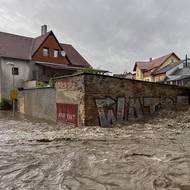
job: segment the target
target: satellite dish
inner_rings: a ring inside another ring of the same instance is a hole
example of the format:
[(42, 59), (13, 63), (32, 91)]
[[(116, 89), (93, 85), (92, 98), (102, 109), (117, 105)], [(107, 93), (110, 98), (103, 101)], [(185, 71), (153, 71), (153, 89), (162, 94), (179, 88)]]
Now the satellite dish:
[(66, 56), (66, 52), (65, 51), (61, 51), (61, 54), (64, 58)]

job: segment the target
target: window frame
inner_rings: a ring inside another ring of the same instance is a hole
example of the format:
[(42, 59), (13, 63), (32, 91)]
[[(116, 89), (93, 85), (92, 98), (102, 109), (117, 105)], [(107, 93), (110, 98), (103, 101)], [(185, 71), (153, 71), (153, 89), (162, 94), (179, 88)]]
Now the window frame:
[[(49, 48), (45, 47), (43, 47), (42, 53), (44, 57), (49, 57)], [(47, 52), (44, 51), (47, 50)], [(46, 53), (47, 53), (47, 54), (46, 55)]]
[[(58, 58), (59, 56), (59, 50), (58, 49), (54, 49), (53, 52), (53, 56), (54, 58)], [(55, 51), (57, 54), (57, 56), (55, 56)]]
[(61, 56), (64, 57), (66, 56), (66, 53), (63, 49), (61, 52)]
[(12, 75), (17, 75), (18, 77), (19, 73), (19, 68), (17, 67), (12, 67)]

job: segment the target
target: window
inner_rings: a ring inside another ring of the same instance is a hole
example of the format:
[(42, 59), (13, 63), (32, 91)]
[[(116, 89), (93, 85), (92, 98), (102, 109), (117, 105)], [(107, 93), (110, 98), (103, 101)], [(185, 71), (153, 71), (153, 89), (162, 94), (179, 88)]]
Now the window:
[(58, 57), (59, 55), (59, 50), (54, 50), (54, 57)]
[(43, 48), (43, 56), (49, 56), (49, 49), (47, 48)]
[(61, 54), (64, 58), (66, 56), (66, 52), (65, 51), (61, 51)]
[(19, 69), (17, 67), (13, 67), (12, 70), (12, 75), (19, 75)]

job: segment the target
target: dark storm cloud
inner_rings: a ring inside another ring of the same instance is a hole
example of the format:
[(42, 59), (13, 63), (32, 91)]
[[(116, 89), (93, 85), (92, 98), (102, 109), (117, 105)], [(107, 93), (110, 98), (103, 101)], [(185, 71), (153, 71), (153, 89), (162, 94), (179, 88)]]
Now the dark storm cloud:
[(45, 23), (52, 29), (60, 41), (73, 44), (86, 58), (95, 68), (107, 69), (116, 72), (122, 72), (126, 70), (131, 70), (135, 60), (145, 59), (166, 54), (175, 51), (179, 56), (184, 57), (186, 53), (190, 52), (189, 46), (190, 42), (190, 28), (188, 24), (190, 21), (190, 15), (189, 11), (190, 1), (186, 0), (174, 0), (170, 1), (162, 0), (40, 0), (36, 1), (22, 0), (1, 0), (0, 12), (1, 16), (0, 21), (0, 27), (1, 31), (13, 32), (25, 35), (38, 36), (40, 31), (39, 26)]

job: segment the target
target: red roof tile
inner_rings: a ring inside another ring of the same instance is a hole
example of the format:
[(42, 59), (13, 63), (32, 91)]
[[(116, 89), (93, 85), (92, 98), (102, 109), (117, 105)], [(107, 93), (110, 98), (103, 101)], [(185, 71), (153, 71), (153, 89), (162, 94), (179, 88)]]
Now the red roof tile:
[(148, 70), (149, 69), (149, 65), (148, 62), (136, 62), (135, 65), (140, 66), (138, 67), (142, 70)]

